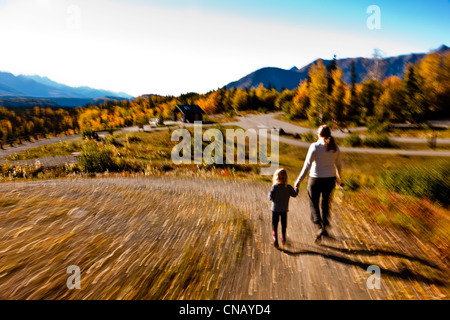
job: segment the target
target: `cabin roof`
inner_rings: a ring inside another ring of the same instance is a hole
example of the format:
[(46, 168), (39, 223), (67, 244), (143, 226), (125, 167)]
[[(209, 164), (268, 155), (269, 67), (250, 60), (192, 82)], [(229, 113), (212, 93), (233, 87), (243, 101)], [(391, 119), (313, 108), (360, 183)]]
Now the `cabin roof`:
[(175, 109), (174, 107), (174, 111), (177, 109), (183, 113), (185, 114), (200, 113), (206, 113), (197, 105), (176, 105)]

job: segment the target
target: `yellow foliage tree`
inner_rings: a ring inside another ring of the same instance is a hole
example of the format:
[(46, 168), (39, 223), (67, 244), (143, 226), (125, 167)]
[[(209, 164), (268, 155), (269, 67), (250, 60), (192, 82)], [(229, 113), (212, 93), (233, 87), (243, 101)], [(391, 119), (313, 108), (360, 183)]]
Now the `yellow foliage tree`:
[(302, 81), (294, 97), (293, 96), (291, 107), (289, 112), (292, 116), (297, 117), (306, 118), (307, 116), (307, 111), (310, 105), (309, 92), (308, 84), (307, 81)]
[(343, 71), (338, 68), (331, 72), (331, 77), (333, 81), (332, 91), (329, 97), (329, 110), (331, 118), (339, 122), (343, 121), (346, 107), (345, 102), (346, 91), (347, 87), (346, 83), (342, 79), (343, 75)]
[(89, 129), (97, 131), (103, 129), (102, 125), (101, 124), (101, 113), (99, 109), (97, 108), (89, 108), (84, 111), (84, 112), (80, 114), (79, 121), (79, 126), (81, 130), (85, 129)]
[(433, 112), (440, 111), (447, 107), (448, 101), (450, 97), (450, 53), (442, 54), (434, 52), (426, 55), (418, 65), (416, 69), (418, 74), (423, 80), (422, 87), (420, 88), (428, 105), (429, 111)]
[(217, 91), (211, 93), (205, 97), (201, 98), (197, 101), (198, 106), (207, 114), (213, 114), (217, 112), (218, 110), (218, 95), (219, 95)]
[(248, 93), (243, 89), (237, 89), (232, 101), (232, 107), (236, 110), (234, 111), (244, 110), (248, 108)]
[(383, 119), (388, 118), (392, 120), (401, 121), (403, 118), (403, 109), (405, 108), (405, 104), (403, 84), (402, 80), (396, 76), (390, 76), (384, 80), (383, 85), (383, 91), (375, 106), (375, 114), (379, 119)]
[(318, 59), (317, 65), (313, 63), (309, 71), (310, 84), (309, 87), (310, 97), (310, 101), (311, 105), (308, 111), (308, 117), (310, 121), (316, 125), (323, 123), (324, 117), (328, 110), (327, 87), (328, 87), (327, 74), (326, 68), (323, 64), (322, 60)]

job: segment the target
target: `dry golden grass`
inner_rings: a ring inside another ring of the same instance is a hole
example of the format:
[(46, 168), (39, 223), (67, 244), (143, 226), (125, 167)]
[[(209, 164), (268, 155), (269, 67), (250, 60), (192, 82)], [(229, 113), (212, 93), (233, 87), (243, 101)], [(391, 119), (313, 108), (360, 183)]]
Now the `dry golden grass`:
[[(27, 184), (9, 191), (3, 184), (0, 194), (0, 246), (1, 250), (0, 277), (0, 295), (2, 299), (213, 299), (225, 273), (233, 271), (239, 259), (243, 244), (250, 235), (245, 214), (228, 203), (207, 196), (197, 191), (177, 190), (176, 181), (168, 182), (174, 187), (169, 189), (149, 183), (135, 184), (120, 180), (104, 183), (105, 179), (98, 179), (95, 184), (90, 180), (78, 180), (65, 184), (48, 182)], [(81, 268), (81, 290), (67, 290), (66, 281), (70, 275), (66, 271), (71, 264)]]

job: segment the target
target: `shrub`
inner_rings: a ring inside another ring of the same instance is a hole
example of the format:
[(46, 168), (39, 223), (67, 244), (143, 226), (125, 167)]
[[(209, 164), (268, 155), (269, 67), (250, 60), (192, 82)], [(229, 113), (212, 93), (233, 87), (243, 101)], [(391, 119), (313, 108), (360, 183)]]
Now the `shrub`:
[(115, 159), (116, 169), (116, 170), (120, 171), (133, 172), (144, 172), (145, 170), (145, 164), (141, 161), (137, 159), (131, 158), (133, 159), (128, 159), (121, 157)]
[(127, 141), (125, 142), (132, 143), (137, 143), (142, 142), (142, 139), (136, 136), (131, 135), (127, 135), (125, 139)]
[(106, 137), (105, 142), (107, 144), (108, 144), (112, 145), (116, 147), (123, 147), (123, 145), (114, 135), (110, 135)]
[(163, 163), (160, 166), (161, 171), (165, 172), (173, 170), (173, 168), (171, 164), (167, 162)]
[(354, 176), (355, 175), (351, 175), (347, 177), (346, 176), (345, 183), (344, 187), (348, 190), (355, 191), (359, 189), (360, 188), (360, 184), (359, 179)]
[(363, 144), (366, 146), (376, 148), (392, 148), (396, 146), (391, 142), (391, 141), (388, 136), (384, 134), (379, 134), (381, 135), (368, 136), (368, 137), (364, 139)]
[(85, 128), (81, 131), (81, 135), (83, 139), (92, 139), (93, 135), (93, 131), (92, 130), (88, 128)]
[(109, 146), (103, 146), (99, 144), (94, 141), (90, 141), (83, 146), (81, 153), (81, 155), (78, 160), (81, 169), (85, 172), (98, 172), (113, 171), (117, 169), (117, 166), (114, 160), (113, 152)]
[(448, 206), (450, 197), (450, 181), (448, 178), (450, 174), (450, 161), (441, 161), (434, 163), (412, 167), (406, 167), (394, 170), (386, 171), (381, 177), (381, 185), (388, 190), (415, 196), (419, 198), (425, 197)]
[(343, 142), (345, 146), (352, 147), (360, 147), (362, 144), (362, 140), (359, 136), (359, 135), (355, 133), (352, 133), (346, 137)]
[(385, 120), (384, 121), (376, 118), (377, 117), (369, 117), (367, 124), (367, 129), (369, 134), (378, 135), (385, 135), (390, 129), (390, 125), (389, 121)]
[(307, 131), (306, 133), (302, 134), (302, 138), (304, 141), (311, 142), (315, 142), (317, 139), (317, 135), (316, 135), (311, 131)]
[(162, 114), (160, 112), (158, 119), (158, 125), (164, 126), (162, 125), (164, 125), (164, 118)]

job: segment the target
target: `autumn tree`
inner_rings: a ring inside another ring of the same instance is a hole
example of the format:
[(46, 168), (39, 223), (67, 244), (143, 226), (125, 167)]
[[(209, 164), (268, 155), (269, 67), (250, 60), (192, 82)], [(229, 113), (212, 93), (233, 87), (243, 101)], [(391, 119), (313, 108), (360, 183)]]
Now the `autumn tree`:
[(416, 67), (416, 82), (422, 81), (422, 84), (418, 83), (419, 89), (423, 95), (423, 99), (426, 104), (426, 109), (424, 112), (427, 116), (431, 114), (442, 114), (446, 107), (447, 109), (450, 98), (450, 51), (445, 54), (441, 54), (434, 52), (426, 55)]
[(347, 86), (343, 79), (342, 80), (343, 75), (343, 71), (337, 68), (331, 72), (332, 85), (331, 92), (329, 98), (329, 110), (331, 118), (341, 123), (344, 119), (344, 114), (346, 107), (345, 102), (345, 98)]
[(310, 81), (309, 89), (310, 107), (307, 112), (308, 118), (310, 122), (316, 125), (323, 123), (328, 110), (327, 87), (328, 87), (326, 67), (323, 64), (322, 60), (319, 59), (316, 64), (313, 63), (308, 73)]
[(295, 95), (292, 100), (291, 108), (290, 109), (290, 113), (293, 117), (300, 118), (307, 118), (307, 112), (310, 106), (309, 90), (307, 81), (302, 81)]
[(404, 119), (405, 93), (404, 95), (403, 84), (402, 79), (396, 76), (387, 77), (383, 83), (382, 93), (377, 102), (375, 106), (374, 114), (378, 118), (387, 121), (393, 120), (396, 121), (403, 121)]
[(296, 93), (296, 90), (289, 90), (285, 89), (280, 93), (278, 94), (274, 104), (276, 110), (280, 110), (288, 114), (290, 114), (290, 112), (291, 106), (293, 102), (292, 100)]
[(218, 97), (219, 95), (218, 91), (216, 91), (211, 93), (206, 96), (199, 99), (196, 103), (206, 114), (213, 114), (217, 112), (219, 108), (219, 101)]
[(259, 107), (265, 110), (272, 110), (274, 109), (275, 101), (278, 95), (278, 93), (274, 88), (274, 87), (266, 89), (263, 85), (264, 84), (260, 84), (256, 90), (255, 92)]
[(248, 108), (249, 102), (248, 95), (248, 91), (244, 89), (237, 89), (233, 99), (232, 101), (232, 105), (235, 111), (245, 110)]

